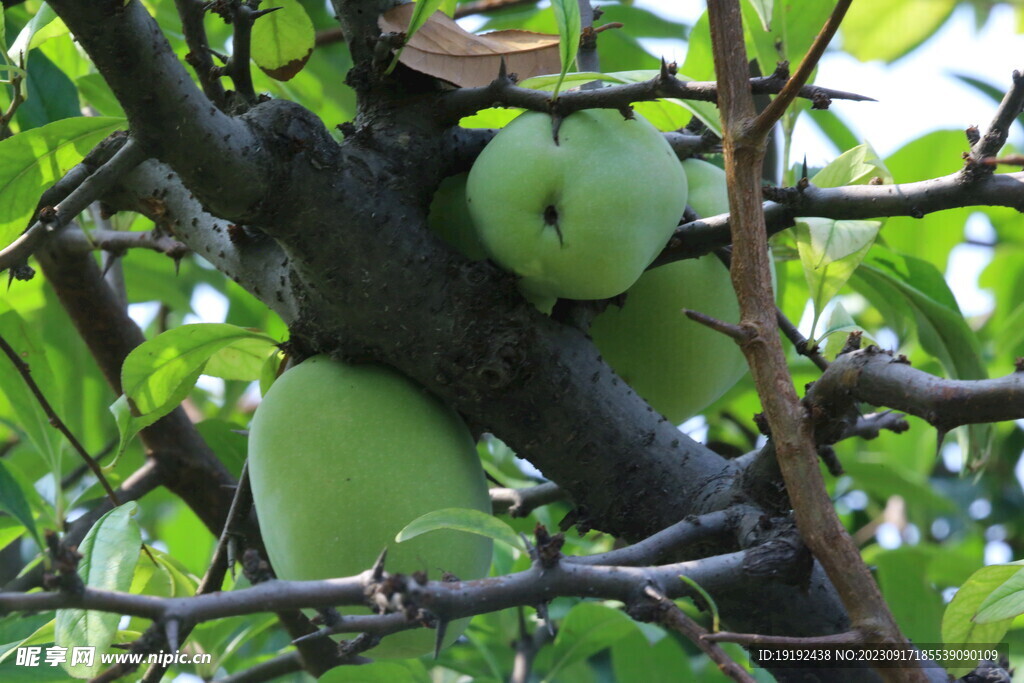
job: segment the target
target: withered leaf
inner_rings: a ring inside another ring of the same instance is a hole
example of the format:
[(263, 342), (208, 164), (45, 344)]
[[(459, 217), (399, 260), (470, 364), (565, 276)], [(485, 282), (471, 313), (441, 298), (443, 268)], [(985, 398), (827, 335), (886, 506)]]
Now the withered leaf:
[[(559, 36), (519, 30), (505, 30), (476, 35), (468, 32), (441, 11), (434, 13), (414, 35), (402, 52), (399, 62), (412, 69), (442, 79), (461, 87), (483, 86), (491, 82), (498, 74), (501, 58), (505, 58), (508, 70), (523, 79), (538, 75), (558, 72), (560, 68)], [(410, 3), (394, 7), (379, 18), (378, 24), (382, 31), (400, 33), (407, 29), (414, 5)]]

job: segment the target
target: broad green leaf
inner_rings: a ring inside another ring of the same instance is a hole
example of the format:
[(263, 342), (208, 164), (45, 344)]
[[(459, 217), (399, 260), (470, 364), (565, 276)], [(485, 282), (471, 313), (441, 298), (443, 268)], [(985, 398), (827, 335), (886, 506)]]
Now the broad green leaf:
[(866, 184), (877, 177), (887, 184), (892, 183), (892, 175), (883, 161), (869, 143), (864, 143), (844, 152), (835, 159), (810, 179), (811, 183), (819, 187), (829, 188), (850, 185)]
[(39, 10), (23, 28), (7, 52), (8, 56), (12, 63), (17, 64), (21, 63), (22, 57), (27, 56), (32, 49), (41, 45), (49, 39), (68, 32), (67, 28), (48, 4), (42, 4)]
[[(974, 644), (997, 643), (1001, 641), (1013, 620), (1009, 618), (1004, 620), (987, 623), (977, 623), (974, 619), (981, 605), (989, 595), (1022, 569), (1018, 563), (1009, 565), (992, 565), (984, 567), (975, 572), (959, 589), (945, 610), (942, 621), (942, 639), (945, 644)], [(954, 669), (949, 672), (956, 676), (961, 676), (967, 673), (968, 669), (959, 670)]]
[(638, 628), (615, 643), (611, 649), (612, 667), (616, 683), (676, 683), (699, 680), (694, 674), (687, 654), (675, 638), (666, 636), (652, 644)]
[(81, 116), (81, 109), (77, 89), (69, 77), (40, 50), (30, 52), (27, 64), (27, 78), (25, 82), (26, 100), (17, 110), (16, 119), (22, 132), (58, 120)]
[[(137, 503), (130, 502), (113, 509), (94, 524), (78, 548), (83, 556), (79, 564), (78, 572), (86, 586), (99, 589), (125, 591), (130, 588), (135, 568), (139, 558), (142, 541), (140, 529), (132, 517), (137, 510)], [(55, 641), (61, 647), (91, 646), (104, 653), (113, 642), (120, 618), (119, 614), (73, 609), (57, 610)], [(91, 678), (104, 668), (97, 655), (93, 666), (65, 664), (65, 669), (76, 678)]]
[(124, 119), (104, 117), (79, 117), (61, 120), (21, 133), (0, 142), (0, 245), (7, 246), (26, 228), (42, 192), (75, 165), (101, 140), (125, 125)]
[[(15, 654), (17, 647), (24, 647), (36, 645), (44, 645), (54, 642), (55, 634), (56, 619), (49, 619), (29, 635), (23, 639), (13, 643), (14, 646), (0, 654), (0, 663), (6, 662), (11, 656)], [(18, 619), (25, 618), (21, 615), (17, 615)]]
[(382, 661), (360, 666), (341, 666), (330, 670), (318, 679), (318, 683), (429, 683), (432, 679), (423, 663), (418, 660), (402, 660), (400, 661)]
[[(28, 502), (21, 488), (17, 482), (11, 475), (6, 466), (0, 460), (0, 509), (9, 514), (20, 522), (30, 533), (42, 550), (43, 546)], [(0, 547), (6, 547), (3, 543)]]
[[(985, 379), (987, 373), (980, 359), (980, 347), (977, 337), (964, 320), (953, 296), (940, 272), (930, 263), (910, 256), (895, 254), (877, 244), (858, 271), (858, 276), (882, 296), (896, 297), (911, 310), (915, 320), (918, 337), (923, 349), (937, 359), (952, 379)], [(958, 431), (957, 435), (969, 463), (980, 463), (986, 460), (991, 447), (993, 433), (991, 425), (977, 424)]]
[(975, 623), (986, 624), (1016, 617), (1024, 613), (1024, 569), (1021, 569), (988, 595), (979, 607), (974, 619)]
[(270, 358), (275, 357), (278, 350), (275, 341), (265, 336), (249, 338), (243, 338), (215, 352), (209, 359), (204, 369), (203, 374), (228, 380), (255, 381), (259, 379), (264, 365)]
[(253, 349), (262, 344), (268, 357), (275, 349), (276, 341), (263, 334), (225, 323), (200, 323), (173, 328), (138, 346), (126, 357), (121, 370), (122, 388), (136, 417), (159, 411), (169, 412), (182, 398), (182, 391), (189, 391), (195, 380), (215, 354), (228, 347), (241, 347), (245, 353), (218, 361), (219, 368), (232, 374), (233, 378), (258, 379), (263, 360), (254, 361)]
[(927, 571), (931, 558), (927, 551), (919, 547), (904, 546), (897, 549), (879, 552), (867, 561), (877, 568), (876, 573), (881, 590), (901, 629), (912, 641), (920, 643), (938, 643), (940, 636), (940, 624), (943, 612), (942, 597), (928, 579)]
[(305, 65), (312, 54), (315, 43), (315, 32), (313, 24), (299, 0), (275, 0), (272, 6), (281, 8), (257, 19), (253, 25), (251, 40), (251, 57), (265, 74), (277, 80), (286, 81), (294, 77)]
[(522, 543), (514, 530), (504, 521), (482, 511), (464, 508), (446, 508), (427, 513), (409, 523), (396, 535), (395, 540), (400, 543), (428, 532), (443, 529), (452, 529), (480, 535), (502, 542), (522, 551)]
[(859, 0), (852, 4), (841, 26), (843, 49), (861, 61), (878, 59), (891, 62), (907, 54), (936, 32), (949, 17), (957, 4), (956, 0)]
[(818, 342), (825, 341), (824, 355), (828, 358), (833, 358), (842, 350), (849, 334), (855, 331), (861, 331), (864, 338), (871, 339), (871, 334), (856, 323), (841, 301), (836, 301), (825, 328), (817, 338)]
[[(803, 59), (814, 39), (830, 15), (835, 3), (818, 0), (788, 0), (784, 2), (765, 2), (761, 0), (748, 0), (742, 4), (745, 33), (750, 51), (757, 60), (762, 74), (772, 74), (778, 63), (785, 60), (789, 62), (790, 70), (794, 71)], [(762, 9), (770, 9), (770, 21), (765, 21), (762, 15)], [(770, 24), (770, 29), (765, 29), (765, 24)]]
[(774, 0), (749, 0), (752, 6), (760, 20), (763, 30), (767, 32), (771, 31), (771, 22), (773, 11)]
[(576, 0), (552, 0), (552, 7), (554, 11), (560, 38), (559, 50), (561, 63), (561, 76), (553, 91), (553, 99), (557, 98), (561, 85), (561, 81), (569, 71), (575, 61), (580, 42), (581, 32), (581, 20), (579, 6)]
[(680, 68), (682, 72), (690, 75), (693, 79), (703, 81), (715, 80), (715, 75), (708, 14), (705, 10), (693, 26), (688, 40), (686, 56)]
[[(49, 418), (17, 369), (6, 355), (0, 355), (0, 389), (6, 397), (18, 422), (18, 428), (23, 431), (31, 444), (48, 465), (51, 472), (59, 473), (64, 436), (49, 423)], [(16, 311), (7, 309), (6, 303), (0, 302), (0, 333), (31, 371), (31, 376), (52, 407), (60, 414), (62, 403), (47, 357), (45, 347), (28, 324)]]
[(840, 290), (861, 263), (873, 244), (881, 225), (879, 221), (840, 220), (821, 218), (799, 218), (796, 227), (796, 238), (799, 254), (814, 306), (815, 315), (813, 328), (816, 328), (818, 319), (827, 304)]
[(551, 664), (543, 680), (548, 681), (560, 681), (559, 672), (608, 648), (637, 630), (637, 625), (625, 614), (619, 610), (594, 602), (580, 602), (571, 609), (562, 622), (553, 646), (543, 654), (549, 656)]
[(124, 111), (101, 74), (93, 73), (78, 77), (75, 81), (79, 94), (85, 101), (102, 115), (107, 116), (125, 117)]

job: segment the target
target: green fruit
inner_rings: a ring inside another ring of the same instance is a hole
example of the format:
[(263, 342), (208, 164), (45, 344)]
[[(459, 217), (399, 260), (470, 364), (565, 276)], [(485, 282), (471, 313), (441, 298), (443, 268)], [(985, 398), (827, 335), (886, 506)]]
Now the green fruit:
[(497, 134), (479, 156), (468, 176), (467, 195), (470, 212), (485, 249), (499, 265), (520, 275), (524, 286), (540, 296), (595, 300), (615, 296), (630, 287), (668, 241), (686, 206), (686, 177), (680, 163), (661, 133), (640, 116), (627, 120), (616, 110), (583, 110), (563, 119), (555, 143), (550, 115), (533, 112), (524, 113)]
[[(680, 309), (692, 309), (728, 322), (737, 323), (739, 310), (728, 271), (714, 255), (676, 262), (647, 271), (628, 292), (622, 308), (612, 306), (593, 320), (590, 335), (610, 366), (656, 409), (677, 425), (698, 413), (732, 387), (748, 371), (743, 355), (735, 343), (723, 335), (687, 318)], [(687, 160), (683, 164), (688, 176), (691, 207), (702, 216), (718, 215), (729, 211), (724, 171), (703, 161)]]
[(468, 173), (461, 173), (442, 180), (435, 194), (428, 213), (428, 226), (450, 245), (455, 248), (470, 260), (475, 261), (486, 259), (487, 254), (479, 239), (468, 208), (466, 198), (466, 185)]
[[(395, 535), (410, 522), (429, 511), (457, 506), (491, 512), (488, 490), (471, 436), (460, 418), (400, 373), (379, 365), (346, 365), (318, 355), (285, 372), (271, 387), (253, 418), (249, 439), (249, 474), (263, 538), (277, 577), (296, 581), (352, 576), (370, 568), (382, 550), (388, 548), (386, 571), (406, 574), (422, 570), (437, 580), (446, 571), (462, 579), (480, 578), (489, 571), (492, 540), (473, 534), (448, 530), (432, 532), (401, 543), (395, 543)], [(387, 637), (370, 655), (380, 658), (417, 657), (433, 650), (434, 631), (419, 629)], [(453, 642), (464, 629), (468, 619), (450, 624), (445, 644)], [(365, 607), (343, 607), (341, 613), (368, 613)]]

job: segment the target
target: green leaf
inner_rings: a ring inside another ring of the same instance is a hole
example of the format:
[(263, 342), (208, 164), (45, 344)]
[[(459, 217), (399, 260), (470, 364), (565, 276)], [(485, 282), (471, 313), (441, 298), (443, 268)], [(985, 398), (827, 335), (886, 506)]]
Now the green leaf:
[(980, 624), (986, 624), (1016, 617), (1024, 613), (1024, 569), (1021, 569), (988, 595), (980, 606), (973, 622)]
[[(60, 472), (63, 437), (50, 423), (47, 415), (17, 369), (5, 354), (0, 359), (0, 389), (6, 397), (18, 422), (18, 427), (55, 474)], [(50, 404), (59, 414), (62, 402), (47, 357), (45, 347), (22, 317), (15, 310), (6, 310), (7, 304), (0, 301), (0, 333), (31, 370), (31, 376)]]
[(34, 50), (29, 55), (27, 63), (27, 77), (25, 82), (26, 100), (17, 110), (16, 119), (22, 131), (41, 126), (54, 121), (81, 116), (81, 110), (77, 89), (71, 79), (40, 50)]
[(891, 183), (893, 178), (885, 163), (869, 143), (864, 143), (846, 151), (840, 155), (810, 179), (811, 183), (819, 187), (829, 188), (850, 185), (866, 184), (876, 177), (881, 179), (885, 183)]
[(407, 43), (413, 36), (427, 21), (431, 15), (441, 7), (443, 0), (416, 0), (406, 33), (405, 42)]
[[(985, 379), (987, 373), (980, 359), (980, 347), (977, 337), (964, 320), (953, 295), (941, 274), (931, 263), (911, 256), (896, 254), (876, 244), (857, 274), (878, 292), (899, 298), (912, 312), (916, 321), (918, 338), (925, 351), (937, 358), (952, 379)], [(993, 432), (990, 424), (977, 424), (957, 432), (969, 464), (984, 462), (991, 448)]]
[(840, 220), (821, 218), (802, 218), (797, 220), (796, 231), (797, 246), (804, 272), (812, 297), (815, 313), (812, 337), (819, 317), (828, 303), (846, 283), (865, 257), (873, 244), (881, 225), (879, 221)]
[[(11, 475), (6, 466), (0, 460), (0, 509), (9, 514), (20, 522), (27, 529), (42, 550), (43, 546), (28, 502), (21, 488), (17, 482)], [(6, 543), (0, 546), (4, 547)]]
[(687, 654), (675, 638), (664, 636), (652, 644), (638, 629), (614, 644), (611, 649), (612, 666), (614, 673), (614, 680), (618, 683), (676, 683), (699, 680), (694, 673)]
[[(830, 15), (835, 3), (818, 0), (788, 0), (784, 3), (761, 0), (748, 0), (741, 5), (749, 52), (757, 59), (761, 73), (766, 75), (773, 73), (778, 63), (784, 60), (788, 61), (791, 70), (795, 70), (803, 59), (814, 39)], [(761, 13), (765, 10), (771, 10), (770, 19), (766, 21)]]
[[(142, 542), (140, 529), (132, 518), (137, 510), (137, 503), (130, 502), (113, 509), (97, 521), (80, 544), (79, 549), (83, 556), (79, 564), (78, 572), (87, 587), (126, 592), (131, 585)], [(72, 609), (57, 610), (55, 641), (61, 647), (92, 646), (104, 653), (113, 642), (120, 618), (120, 614)], [(65, 664), (65, 669), (75, 678), (91, 678), (104, 668), (98, 655), (92, 666)]]
[(275, 0), (273, 6), (281, 8), (257, 19), (252, 28), (251, 57), (265, 74), (279, 81), (287, 81), (301, 71), (310, 57), (315, 45), (315, 32), (313, 24), (299, 0)]
[(896, 549), (879, 552), (870, 559), (864, 560), (875, 566), (881, 590), (901, 629), (912, 641), (920, 643), (936, 643), (940, 637), (939, 626), (943, 612), (942, 597), (928, 579), (927, 572), (931, 557), (926, 548), (904, 546)]
[(104, 117), (77, 117), (62, 120), (18, 134), (0, 142), (0, 244), (7, 245), (27, 227), (42, 192), (59, 179), (105, 137), (124, 126), (124, 119)]
[(608, 648), (637, 630), (637, 625), (626, 615), (619, 610), (594, 602), (580, 602), (569, 611), (562, 623), (553, 646), (549, 649), (551, 665), (543, 680), (548, 681), (556, 681), (560, 680), (557, 674), (562, 669), (583, 661)]
[(557, 98), (561, 85), (561, 81), (569, 71), (575, 61), (579, 47), (581, 34), (581, 18), (577, 0), (552, 0), (552, 7), (554, 11), (560, 38), (559, 50), (561, 63), (561, 76), (553, 91), (553, 99)]
[[(122, 388), (136, 417), (156, 412), (169, 413), (191, 388), (198, 376), (217, 353), (227, 348), (241, 349), (239, 353), (222, 355), (214, 364), (218, 370), (235, 379), (255, 380), (259, 378), (263, 360), (276, 351), (276, 341), (261, 333), (225, 323), (201, 323), (177, 327), (167, 331), (133, 349), (123, 363), (121, 373)], [(264, 357), (259, 358), (260, 348)]]
[(820, 334), (817, 341), (826, 341), (824, 352), (825, 357), (835, 357), (845, 344), (848, 334), (860, 330), (865, 338), (871, 338), (870, 333), (857, 324), (840, 301), (837, 301), (833, 308), (828, 322), (825, 328)]
[(427, 513), (409, 523), (396, 535), (395, 540), (400, 543), (411, 539), (428, 532), (443, 529), (452, 529), (480, 535), (499, 541), (519, 550), (523, 549), (522, 542), (512, 527), (502, 520), (478, 510), (463, 508), (447, 508)]
[(401, 660), (399, 661), (382, 661), (360, 666), (341, 666), (330, 670), (318, 679), (318, 683), (429, 683), (432, 679), (423, 663), (418, 660)]
[[(1007, 565), (992, 565), (984, 567), (975, 572), (959, 589), (945, 610), (942, 621), (942, 634), (943, 642), (949, 644), (976, 644), (997, 643), (1001, 641), (1013, 620), (1009, 619), (986, 623), (977, 623), (974, 618), (985, 599), (994, 591), (1022, 569), (1018, 563)], [(960, 670), (954, 669), (949, 672), (958, 677), (966, 674), (969, 669)]]
[(763, 30), (767, 32), (771, 30), (771, 23), (774, 0), (750, 0), (751, 4), (760, 20)]
[(845, 51), (862, 61), (878, 59), (891, 62), (907, 54), (935, 33), (950, 16), (957, 3), (956, 0), (859, 0), (852, 4), (842, 24), (842, 44)]
[(124, 110), (101, 75), (96, 72), (78, 77), (75, 81), (79, 94), (85, 101), (102, 115), (107, 116), (125, 117)]
[(43, 4), (39, 10), (23, 28), (7, 52), (8, 56), (12, 63), (17, 64), (21, 63), (22, 57), (27, 57), (30, 51), (52, 38), (67, 33), (68, 29), (48, 4)]

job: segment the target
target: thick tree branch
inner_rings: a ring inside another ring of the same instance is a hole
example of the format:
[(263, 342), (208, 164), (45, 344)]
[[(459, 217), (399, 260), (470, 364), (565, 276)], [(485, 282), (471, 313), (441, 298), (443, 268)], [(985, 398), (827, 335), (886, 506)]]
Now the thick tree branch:
[[(763, 204), (764, 219), (768, 236), (794, 226), (798, 216), (814, 216), (839, 219), (864, 219), (897, 216), (920, 217), (941, 210), (971, 206), (1004, 206), (1024, 211), (1024, 172), (991, 175), (975, 182), (965, 182), (960, 173), (912, 183), (887, 185), (860, 185), (831, 188), (821, 188), (811, 185), (803, 189), (787, 188), (771, 191), (772, 200)], [(731, 242), (732, 221), (729, 213), (690, 222), (680, 226), (652, 267), (687, 258), (697, 258)]]
[(270, 163), (256, 137), (244, 120), (225, 115), (198, 89), (175, 56), (161, 30), (141, 2), (116, 0), (54, 0), (51, 5), (95, 63), (128, 115), (133, 135), (147, 153), (169, 163), (204, 202), (224, 215), (240, 220), (251, 214), (264, 196), (271, 190), (266, 172)]
[(892, 408), (924, 419), (937, 428), (947, 431), (962, 425), (1024, 419), (1024, 372), (1019, 371), (1000, 378), (983, 380), (949, 380), (912, 368), (908, 363), (873, 346), (863, 350), (841, 355), (811, 388), (806, 399), (809, 405), (830, 414), (839, 414), (854, 401)]

